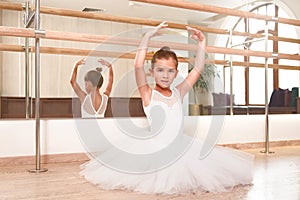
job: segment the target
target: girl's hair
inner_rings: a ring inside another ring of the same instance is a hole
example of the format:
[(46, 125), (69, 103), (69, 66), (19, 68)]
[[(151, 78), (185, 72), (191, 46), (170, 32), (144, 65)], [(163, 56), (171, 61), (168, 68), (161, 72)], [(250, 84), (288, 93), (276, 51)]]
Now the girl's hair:
[(103, 83), (103, 78), (102, 74), (101, 74), (99, 69), (95, 69), (97, 70), (92, 70), (87, 72), (84, 78), (84, 81), (90, 81), (94, 87), (101, 88), (101, 87)]
[(166, 59), (173, 58), (174, 62), (175, 60), (176, 69), (178, 65), (178, 61), (177, 56), (172, 50), (171, 51), (169, 47), (165, 46), (163, 47), (159, 50), (155, 52), (152, 58), (151, 63), (151, 67), (153, 68), (155, 63), (156, 63), (157, 58), (158, 59)]

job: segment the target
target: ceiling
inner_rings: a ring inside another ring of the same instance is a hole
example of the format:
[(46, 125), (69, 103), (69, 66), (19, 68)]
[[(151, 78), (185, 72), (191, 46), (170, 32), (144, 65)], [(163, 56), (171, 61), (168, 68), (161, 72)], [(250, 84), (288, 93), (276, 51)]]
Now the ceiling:
[[(187, 22), (195, 24), (210, 24), (224, 16), (218, 14), (195, 11), (188, 10), (155, 5), (143, 3), (139, 3), (126, 0), (40, 0), (41, 6), (53, 7), (76, 10), (82, 10), (85, 8), (90, 8), (99, 9), (103, 10), (102, 13), (120, 16), (125, 16), (141, 18), (154, 19), (164, 21), (176, 22), (180, 22), (184, 23)], [(198, 3), (229, 8), (240, 9), (248, 9), (255, 4), (268, 1), (269, 0), (238, 0), (234, 1), (230, 0), (187, 0), (190, 2)], [(6, 1), (23, 3), (26, 0), (4, 0)], [(34, 4), (35, 0), (30, 0), (31, 3)], [(175, 0), (178, 1), (188, 1), (186, 0)]]

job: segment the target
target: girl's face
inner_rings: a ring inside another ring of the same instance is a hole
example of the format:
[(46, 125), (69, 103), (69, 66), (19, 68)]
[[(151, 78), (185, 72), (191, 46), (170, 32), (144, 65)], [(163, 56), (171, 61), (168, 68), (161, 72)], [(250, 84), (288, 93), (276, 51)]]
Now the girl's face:
[(157, 84), (162, 88), (169, 88), (170, 86), (173, 82), (176, 77), (178, 72), (177, 67), (175, 63), (177, 63), (171, 58), (167, 59), (157, 59), (155, 63), (153, 68), (150, 69), (150, 72), (153, 77), (154, 77), (156, 84)]

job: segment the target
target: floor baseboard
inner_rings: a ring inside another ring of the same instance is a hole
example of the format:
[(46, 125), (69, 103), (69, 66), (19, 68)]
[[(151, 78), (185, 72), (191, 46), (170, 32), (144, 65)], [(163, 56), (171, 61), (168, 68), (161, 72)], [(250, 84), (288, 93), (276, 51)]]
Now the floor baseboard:
[[(243, 143), (227, 144), (219, 145), (222, 146), (229, 147), (231, 148), (243, 150), (241, 149), (254, 149), (265, 148), (265, 142), (253, 142), (251, 143)], [(270, 148), (274, 147), (291, 146), (300, 146), (300, 140), (287, 140), (285, 141), (271, 141), (269, 142), (269, 146)]]
[[(84, 162), (90, 159), (88, 157), (85, 153), (70, 153), (68, 154), (55, 154), (41, 155), (41, 164), (56, 163), (76, 162)], [(16, 157), (6, 157), (0, 158), (0, 166), (7, 166), (26, 165), (33, 165), (35, 164), (36, 156), (18, 156)]]
[[(84, 153), (70, 153), (68, 154), (55, 154), (41, 155), (41, 164), (58, 163), (82, 162), (84, 162), (89, 161), (89, 157)], [(34, 165), (36, 157), (34, 156), (19, 156), (15, 157), (6, 157), (0, 158), (0, 167), (3, 166), (7, 166), (28, 165)], [(266, 147), (264, 142), (254, 142), (252, 143), (245, 143), (227, 144), (219, 145), (222, 146), (237, 149), (243, 150), (244, 149), (257, 149)], [(291, 146), (300, 146), (300, 140), (289, 140), (285, 141), (273, 141), (268, 144), (270, 148), (274, 147)]]

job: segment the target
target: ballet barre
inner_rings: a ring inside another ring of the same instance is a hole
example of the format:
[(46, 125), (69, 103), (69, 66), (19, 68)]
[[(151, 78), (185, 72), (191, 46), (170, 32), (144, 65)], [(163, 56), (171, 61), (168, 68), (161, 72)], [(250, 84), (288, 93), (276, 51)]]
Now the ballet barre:
[(298, 26), (300, 26), (300, 20), (295, 19), (281, 18), (253, 13), (251, 12), (234, 9), (227, 8), (216, 6), (208, 5), (197, 3), (180, 1), (166, 0), (163, 1), (159, 0), (131, 0), (129, 1), (136, 2), (147, 3), (151, 4), (167, 6), (172, 7), (197, 11), (207, 12), (221, 14), (232, 16), (235, 16), (245, 18), (249, 18), (262, 20), (269, 21), (275, 21), (279, 23), (288, 24)]
[[(11, 27), (4, 26), (0, 26), (0, 35), (3, 36), (28, 37), (33, 38), (38, 38), (58, 40), (63, 40), (83, 42), (87, 42), (100, 43), (105, 41), (105, 43), (110, 44), (121, 45), (138, 46), (140, 41), (138, 39), (119, 37), (113, 37), (102, 35), (98, 35), (77, 33), (45, 30), (41, 32), (45, 34), (39, 34), (37, 35), (35, 30), (31, 29)], [(244, 50), (227, 48), (223, 47), (207, 46), (205, 50), (209, 53), (214, 53), (235, 55), (273, 58), (274, 56), (273, 52), (268, 52), (248, 50)], [(197, 45), (192, 44), (169, 42), (153, 41), (149, 43), (149, 47), (158, 48), (162, 46), (168, 46), (172, 49), (177, 50), (181, 50), (194, 51), (197, 49)], [(288, 54), (282, 53), (278, 53), (277, 58), (279, 59), (300, 60), (300, 55)]]

